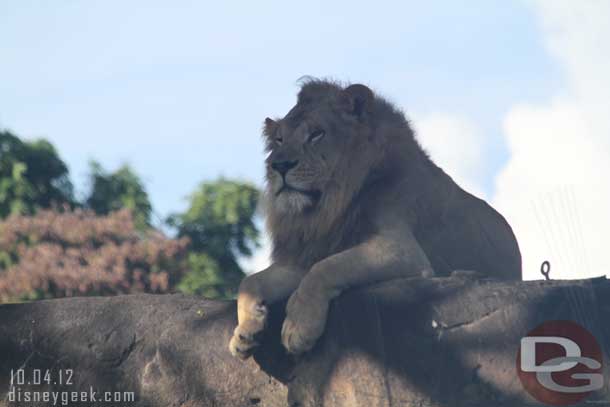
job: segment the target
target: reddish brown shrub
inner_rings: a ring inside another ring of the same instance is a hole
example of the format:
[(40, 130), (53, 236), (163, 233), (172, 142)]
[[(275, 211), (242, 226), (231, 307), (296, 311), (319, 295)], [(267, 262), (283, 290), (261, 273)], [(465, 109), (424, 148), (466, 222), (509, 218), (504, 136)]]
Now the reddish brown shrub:
[(170, 239), (154, 229), (144, 233), (137, 230), (130, 212), (126, 210), (117, 211), (105, 216), (98, 216), (91, 212), (82, 210), (66, 211), (40, 210), (33, 216), (14, 215), (0, 222), (0, 298), (1, 302), (29, 299), (49, 298), (79, 295), (108, 295), (141, 292), (161, 293), (170, 291), (183, 275), (182, 261), (188, 246), (188, 239)]

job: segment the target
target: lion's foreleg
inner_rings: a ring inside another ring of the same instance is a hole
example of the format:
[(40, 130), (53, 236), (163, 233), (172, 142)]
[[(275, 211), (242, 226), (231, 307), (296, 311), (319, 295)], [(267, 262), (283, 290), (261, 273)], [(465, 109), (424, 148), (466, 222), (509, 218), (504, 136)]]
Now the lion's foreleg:
[(296, 354), (309, 350), (323, 332), (330, 301), (346, 289), (401, 277), (418, 276), (432, 271), (429, 260), (414, 238), (407, 238), (388, 235), (378, 235), (355, 247), (329, 257), (315, 264), (289, 299), (286, 310), (287, 315), (282, 330), (282, 342), (288, 351)]
[(238, 324), (229, 345), (230, 350), (232, 354), (241, 358), (247, 358), (258, 344), (258, 338), (265, 328), (267, 321), (268, 305), (279, 300), (286, 298), (295, 290), (304, 275), (288, 267), (273, 264), (265, 270), (248, 276), (242, 280), (239, 289), (237, 302)]

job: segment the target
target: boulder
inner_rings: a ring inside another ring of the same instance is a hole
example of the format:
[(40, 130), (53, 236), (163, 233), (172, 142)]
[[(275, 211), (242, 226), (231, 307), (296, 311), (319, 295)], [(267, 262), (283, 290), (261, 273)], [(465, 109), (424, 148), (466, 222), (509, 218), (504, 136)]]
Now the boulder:
[[(77, 397), (67, 405), (110, 405), (102, 397), (117, 397), (115, 405), (148, 407), (187, 406), (420, 406), (522, 406), (536, 401), (526, 392), (517, 375), (516, 361), (521, 338), (543, 321), (572, 319), (594, 335), (603, 351), (610, 349), (610, 285), (605, 278), (565, 281), (504, 282), (474, 279), (469, 273), (445, 278), (395, 280), (342, 294), (331, 306), (325, 333), (309, 353), (296, 357), (285, 353), (279, 340), (284, 304), (274, 304), (263, 346), (246, 362), (232, 357), (227, 346), (236, 322), (235, 301), (214, 301), (176, 294), (69, 298), (0, 306), (0, 398), (7, 405), (25, 405), (24, 397), (47, 392), (49, 397), (70, 397), (72, 392), (95, 392), (96, 403)], [(609, 399), (607, 357), (604, 353), (605, 387), (587, 397), (587, 405)], [(27, 402), (27, 405), (52, 405), (50, 401)]]

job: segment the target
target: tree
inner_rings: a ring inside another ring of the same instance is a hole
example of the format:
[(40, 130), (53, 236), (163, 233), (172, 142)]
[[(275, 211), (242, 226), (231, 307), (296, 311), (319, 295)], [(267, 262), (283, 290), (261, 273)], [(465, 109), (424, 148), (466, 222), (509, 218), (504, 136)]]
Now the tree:
[(0, 302), (62, 297), (76, 295), (109, 295), (142, 292), (162, 293), (171, 291), (183, 274), (188, 239), (169, 239), (157, 231), (151, 228), (143, 232), (137, 229), (131, 213), (127, 208), (107, 215), (97, 216), (89, 211), (77, 209), (73, 211), (38, 210), (35, 215), (12, 215), (0, 222)]
[(112, 173), (106, 172), (99, 163), (92, 161), (90, 164), (90, 175), (91, 191), (89, 196), (86, 200), (85, 205), (99, 215), (106, 215), (114, 211), (122, 209), (129, 209), (133, 214), (136, 225), (140, 230), (147, 228), (150, 224), (150, 216), (152, 211), (152, 207), (147, 193), (142, 182), (135, 172), (127, 165), (123, 165), (119, 169)]
[(253, 248), (259, 247), (259, 232), (254, 222), (254, 217), (260, 192), (251, 184), (222, 179), (215, 182), (202, 183), (189, 198), (189, 207), (185, 213), (170, 217), (169, 224), (177, 228), (179, 237), (188, 237), (192, 243), (187, 261), (189, 271), (178, 285), (179, 289), (186, 293), (203, 295), (209, 298), (229, 298), (235, 295), (240, 280), (245, 276), (237, 260), (238, 256), (251, 256)]
[(37, 208), (48, 208), (55, 206), (74, 205), (73, 187), (69, 179), (67, 166), (61, 159), (52, 144), (45, 140), (23, 141), (13, 134), (7, 131), (0, 131), (0, 218), (4, 218), (11, 214), (33, 214)]

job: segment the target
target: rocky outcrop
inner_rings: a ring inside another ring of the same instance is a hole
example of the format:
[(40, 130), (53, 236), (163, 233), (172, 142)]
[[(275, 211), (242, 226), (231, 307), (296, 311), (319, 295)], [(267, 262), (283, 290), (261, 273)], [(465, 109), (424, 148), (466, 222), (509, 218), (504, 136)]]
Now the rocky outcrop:
[[(520, 338), (542, 321), (563, 319), (574, 320), (594, 334), (603, 350), (610, 349), (610, 285), (605, 278), (577, 281), (517, 282), (476, 281), (467, 275), (446, 278), (397, 280), (344, 294), (333, 303), (325, 334), (310, 353), (297, 358), (285, 354), (279, 340), (283, 309), (282, 303), (273, 307), (270, 326), (263, 347), (246, 362), (231, 357), (227, 345), (235, 323), (235, 303), (231, 301), (213, 301), (181, 295), (135, 295), (108, 297), (71, 298), (0, 306), (0, 395), (6, 405), (24, 405), (23, 399), (28, 392), (95, 392), (97, 402), (69, 401), (68, 405), (110, 405), (100, 399), (109, 393), (120, 400), (121, 406), (406, 406), (518, 406), (535, 402), (524, 390), (516, 374), (516, 360)], [(588, 398), (599, 401), (610, 398), (607, 387)], [(26, 405), (53, 405), (45, 401)], [(11, 402), (21, 396), (22, 404)]]

